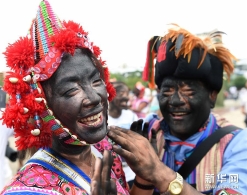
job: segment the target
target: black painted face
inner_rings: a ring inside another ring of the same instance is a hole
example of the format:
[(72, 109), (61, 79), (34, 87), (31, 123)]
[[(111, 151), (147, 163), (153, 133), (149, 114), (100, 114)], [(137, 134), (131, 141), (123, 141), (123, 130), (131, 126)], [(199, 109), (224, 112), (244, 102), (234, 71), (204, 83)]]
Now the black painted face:
[(201, 81), (191, 80), (179, 79), (171, 77), (166, 77), (163, 81), (161, 85), (160, 92), (160, 97), (159, 101), (161, 112), (165, 120), (168, 124), (170, 128), (171, 133), (177, 137), (181, 139), (186, 139), (190, 136), (198, 131), (201, 126), (205, 123), (209, 116), (210, 110), (214, 105), (215, 98), (214, 100), (211, 94), (208, 89), (204, 87)]
[(52, 77), (52, 81), (50, 85), (50, 90), (45, 89), (44, 88), (48, 105), (54, 113), (54, 115), (63, 125), (69, 129), (72, 134), (76, 135), (80, 140), (84, 140), (89, 143), (95, 143), (101, 140), (105, 137), (107, 128), (106, 129), (107, 107), (107, 94), (104, 82), (102, 80), (98, 71), (90, 58), (81, 52), (78, 48), (75, 52), (74, 56), (70, 55), (64, 59), (58, 69)]
[(120, 110), (124, 109), (128, 109), (129, 94), (129, 90), (128, 87), (122, 84), (120, 85), (115, 87), (116, 91), (116, 95), (114, 99), (111, 103), (111, 106), (115, 108)]

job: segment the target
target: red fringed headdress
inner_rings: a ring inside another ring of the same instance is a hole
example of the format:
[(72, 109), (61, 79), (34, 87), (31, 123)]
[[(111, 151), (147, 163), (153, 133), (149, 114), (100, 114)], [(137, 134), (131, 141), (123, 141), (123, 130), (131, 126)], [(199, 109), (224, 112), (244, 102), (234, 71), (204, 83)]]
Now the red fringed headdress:
[(107, 66), (100, 56), (101, 52), (100, 48), (94, 45), (88, 38), (88, 33), (78, 24), (71, 21), (67, 22), (61, 22), (56, 16), (47, 0), (43, 0), (40, 4), (38, 9), (37, 16), (33, 21), (30, 30), (30, 36), (22, 37), (13, 44), (9, 44), (4, 53), (6, 57), (7, 65), (11, 70), (5, 78), (3, 89), (10, 95), (10, 99), (3, 114), (3, 123), (10, 128), (14, 128), (17, 148), (21, 150), (34, 147), (38, 148), (51, 146), (52, 138), (52, 133), (62, 139), (70, 134), (70, 139), (66, 140), (66, 143), (76, 145), (83, 145), (88, 144), (84, 141), (78, 139), (53, 116), (53, 112), (48, 108), (40, 82), (50, 78), (60, 65), (62, 56), (65, 51), (73, 55), (76, 48), (86, 48), (90, 50), (100, 62), (104, 70), (103, 76), (108, 94), (108, 100), (111, 101), (115, 95), (115, 90), (109, 81), (109, 71)]

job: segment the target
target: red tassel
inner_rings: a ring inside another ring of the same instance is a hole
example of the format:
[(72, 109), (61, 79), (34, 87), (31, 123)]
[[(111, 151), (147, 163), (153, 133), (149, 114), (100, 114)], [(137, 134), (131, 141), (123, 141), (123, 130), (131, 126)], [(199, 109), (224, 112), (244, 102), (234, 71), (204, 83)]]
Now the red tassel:
[(13, 70), (18, 73), (22, 72), (23, 70), (25, 71), (32, 67), (34, 64), (34, 50), (33, 41), (27, 37), (19, 37), (21, 38), (14, 43), (15, 44), (10, 44), (6, 49), (6, 50), (3, 54), (6, 56), (7, 66), (11, 68)]
[(99, 56), (101, 53), (101, 51), (99, 47), (95, 46), (93, 46), (94, 55), (97, 57), (99, 57)]
[(71, 54), (72, 55), (74, 54), (77, 43), (78, 41), (75, 32), (69, 29), (63, 29), (58, 32), (58, 33), (51, 37), (50, 41), (54, 43), (54, 47), (58, 48), (62, 51), (60, 52), (67, 52)]
[(52, 143), (52, 133), (51, 129), (46, 126), (49, 124), (44, 123), (43, 122), (42, 127), (40, 130), (40, 134), (36, 136), (31, 133), (35, 128), (34, 126), (30, 124), (24, 128), (20, 129), (15, 129), (16, 145), (17, 149), (20, 150), (24, 150), (30, 148), (34, 148), (32, 147), (38, 148), (51, 147)]
[(149, 40), (148, 44), (147, 49), (146, 61), (142, 76), (142, 78), (144, 81), (148, 81), (149, 83), (149, 88), (154, 89), (155, 89), (154, 74), (154, 64), (155, 52), (153, 51), (154, 37), (153, 37)]
[[(3, 88), (8, 94), (12, 95), (16, 95), (17, 93), (17, 92), (21, 94), (22, 93), (26, 93), (30, 91), (30, 85), (25, 82), (22, 79), (23, 77), (24, 76), (17, 73), (11, 72), (7, 72), (7, 74), (5, 78), (4, 79), (4, 84)], [(17, 83), (11, 83), (9, 79), (13, 77), (18, 79)]]
[[(112, 84), (109, 82), (110, 76), (110, 75), (109, 71), (107, 67), (104, 68), (104, 73), (106, 88), (109, 95), (108, 100), (111, 101), (113, 100), (116, 95), (116, 91)], [(101, 60), (101, 64), (102, 63), (104, 64), (105, 62)]]
[(71, 30), (77, 33), (78, 32), (80, 32), (82, 34), (88, 35), (88, 33), (84, 31), (81, 25), (72, 21), (65, 22), (64, 20), (63, 24), (65, 27), (66, 28)]
[[(19, 103), (20, 104), (14, 104), (10, 103), (11, 106), (7, 105), (4, 112), (3, 113), (2, 120), (3, 118), (3, 124), (7, 124), (5, 125), (9, 128), (21, 128), (21, 127), (26, 125), (26, 123), (30, 117), (28, 113), (24, 114), (24, 108), (23, 104)], [(14, 100), (9, 100), (12, 101)]]
[(35, 98), (42, 98), (41, 94), (37, 94), (39, 93), (36, 91), (33, 92), (35, 93), (31, 93), (23, 97), (23, 102), (25, 102), (25, 106), (30, 109), (29, 112), (29, 114), (33, 116), (37, 111), (38, 115), (42, 113), (45, 109), (46, 106), (45, 105), (43, 100), (40, 102), (35, 101)]

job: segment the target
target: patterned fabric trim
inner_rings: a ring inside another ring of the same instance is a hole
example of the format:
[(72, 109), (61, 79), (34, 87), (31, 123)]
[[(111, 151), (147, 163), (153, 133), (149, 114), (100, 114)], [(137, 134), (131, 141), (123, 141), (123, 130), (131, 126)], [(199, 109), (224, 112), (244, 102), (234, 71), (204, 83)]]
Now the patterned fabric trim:
[(61, 194), (55, 191), (44, 189), (33, 187), (29, 187), (23, 186), (25, 187), (13, 187), (7, 190), (4, 194), (5, 195), (9, 195), (7, 194), (11, 195), (13, 194), (17, 195), (19, 194), (30, 195), (34, 194), (37, 195), (61, 195)]
[(59, 171), (65, 175), (69, 178), (71, 182), (78, 186), (87, 191), (87, 193), (90, 193), (90, 185), (88, 181), (84, 178), (81, 176), (70, 167), (68, 166), (59, 159), (53, 156), (52, 154), (45, 150), (41, 150), (37, 152), (36, 152), (26, 165), (26, 167), (29, 163), (33, 163), (35, 161), (35, 163), (39, 163), (34, 160), (36, 160), (36, 159), (41, 161), (40, 165), (41, 163), (42, 167), (43, 165), (42, 161), (46, 163)]
[[(233, 134), (228, 134), (222, 138), (219, 143), (215, 144), (209, 151), (201, 161), (196, 168), (196, 178), (197, 190), (202, 191), (208, 191), (208, 189), (211, 189), (210, 186), (215, 186), (216, 184), (217, 179), (217, 175), (220, 171), (222, 166), (222, 162), (224, 151), (228, 143), (229, 143), (233, 136)], [(209, 184), (205, 181), (205, 176), (208, 174), (212, 175), (214, 176), (214, 180)]]

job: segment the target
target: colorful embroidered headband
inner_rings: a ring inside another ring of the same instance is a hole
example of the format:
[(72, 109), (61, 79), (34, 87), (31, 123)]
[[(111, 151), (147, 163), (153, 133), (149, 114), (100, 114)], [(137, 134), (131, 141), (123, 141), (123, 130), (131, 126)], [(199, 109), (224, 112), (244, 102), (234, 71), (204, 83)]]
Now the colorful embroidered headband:
[(86, 48), (90, 50), (100, 62), (104, 71), (104, 75), (101, 75), (104, 80), (108, 94), (108, 100), (111, 101), (115, 95), (115, 90), (109, 81), (109, 71), (107, 66), (100, 56), (101, 52), (100, 48), (94, 45), (88, 38), (88, 33), (84, 31), (80, 25), (71, 21), (62, 23), (54, 13), (48, 1), (44, 0), (40, 3), (36, 18), (32, 22), (30, 30), (30, 35), (25, 37), (20, 37), (20, 39), (13, 44), (9, 44), (4, 53), (8, 66), (12, 70), (5, 76), (3, 89), (10, 95), (10, 99), (3, 114), (3, 124), (10, 128), (14, 128), (16, 140), (16, 145), (18, 150), (22, 150), (34, 147), (38, 148), (51, 146), (52, 140), (52, 133), (61, 139), (69, 137), (64, 143), (75, 145), (88, 145), (85, 141), (77, 139), (77, 135), (72, 135), (69, 130), (65, 127), (53, 116), (53, 112), (48, 108), (40, 82), (50, 78), (59, 66), (64, 52), (74, 54), (76, 48)]

